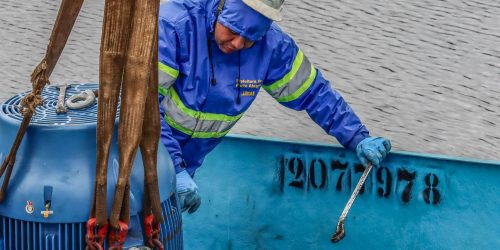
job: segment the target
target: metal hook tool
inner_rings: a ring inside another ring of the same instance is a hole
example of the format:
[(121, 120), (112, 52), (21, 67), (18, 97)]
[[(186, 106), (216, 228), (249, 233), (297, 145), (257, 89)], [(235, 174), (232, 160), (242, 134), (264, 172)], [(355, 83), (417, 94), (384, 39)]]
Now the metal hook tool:
[(344, 222), (350, 209), (360, 190), (367, 178), (372, 168), (372, 164), (370, 162), (367, 167), (364, 171), (354, 190), (343, 211), (340, 217), (336, 228), (336, 232), (332, 235), (331, 240), (334, 244), (338, 242), (344, 238), (345, 234)]

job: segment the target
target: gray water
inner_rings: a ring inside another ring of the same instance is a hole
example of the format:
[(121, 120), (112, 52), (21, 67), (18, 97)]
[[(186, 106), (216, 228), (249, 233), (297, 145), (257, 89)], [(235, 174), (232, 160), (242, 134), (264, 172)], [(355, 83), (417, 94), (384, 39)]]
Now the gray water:
[[(333, 87), (342, 94), (361, 118), (374, 136), (384, 136), (391, 139), (395, 150), (400, 150), (498, 160), (500, 159), (500, 98), (500, 2), (496, 0), (377, 0), (327, 0), (309, 1), (287, 0), (284, 13), (284, 21), (279, 24), (295, 38), (303, 51), (331, 82)], [(15, 94), (30, 89), (29, 76), (44, 54), (60, 1), (46, 0), (21, 1), (17, 0), (3, 0), (0, 6), (0, 102)], [(51, 78), (53, 83), (78, 81), (98, 82), (98, 55), (103, 5), (103, 0), (86, 0), (63, 55)], [(291, 139), (337, 143), (309, 119), (306, 113), (289, 110), (281, 106), (264, 92), (231, 132)]]

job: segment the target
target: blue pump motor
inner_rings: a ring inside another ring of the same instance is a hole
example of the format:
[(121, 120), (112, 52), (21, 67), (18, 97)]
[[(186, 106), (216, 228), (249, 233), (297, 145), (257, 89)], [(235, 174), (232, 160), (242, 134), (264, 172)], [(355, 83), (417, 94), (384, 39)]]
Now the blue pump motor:
[[(58, 250), (85, 249), (86, 222), (89, 216), (95, 176), (96, 140), (96, 126), (97, 104), (81, 110), (70, 110), (65, 114), (56, 114), (55, 109), (59, 92), (58, 88), (50, 86), (43, 90), (42, 95), (44, 102), (43, 106), (37, 108), (18, 151), (6, 197), (0, 205), (0, 250), (22, 250), (29, 249)], [(181, 215), (175, 197), (175, 172), (170, 158), (165, 148), (160, 145), (158, 155), (158, 175), (164, 220), (161, 226), (161, 238), (166, 249), (182, 249)], [(143, 244), (143, 219), (141, 215), (143, 196), (143, 168), (140, 153), (137, 154), (131, 178), (130, 208), (131, 218), (130, 227), (125, 247), (139, 246)], [(2, 163), (8, 154), (23, 118), (17, 107), (24, 94), (19, 94), (2, 103), (0, 111), (0, 159)], [(108, 193), (108, 214), (111, 207), (112, 197), (118, 173), (118, 149), (116, 141), (116, 125), (109, 157), (107, 195)], [(67, 91), (67, 96), (89, 89), (98, 89), (98, 84), (73, 84)]]

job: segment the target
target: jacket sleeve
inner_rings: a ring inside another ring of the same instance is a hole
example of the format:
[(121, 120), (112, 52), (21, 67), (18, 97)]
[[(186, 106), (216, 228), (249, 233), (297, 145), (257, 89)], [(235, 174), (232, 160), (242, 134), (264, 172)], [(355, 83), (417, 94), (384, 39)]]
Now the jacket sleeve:
[(165, 111), (162, 102), (164, 99), (168, 89), (174, 84), (179, 74), (179, 67), (177, 63), (178, 40), (174, 26), (168, 21), (160, 17), (159, 22), (158, 60), (159, 74), (159, 95), (161, 124), (161, 142), (167, 149), (171, 157), (177, 173), (183, 170), (183, 162), (182, 151), (178, 141), (174, 137), (172, 130), (165, 120)]
[(345, 147), (349, 149), (354, 150), (359, 142), (369, 136), (369, 132), (354, 112), (339, 93), (333, 89), (328, 81), (324, 79), (320, 71), (314, 67), (304, 54), (297, 46), (291, 37), (282, 32), (278, 32), (279, 39), (275, 39), (276, 43), (272, 56), (266, 79), (262, 87), (280, 103), (285, 106), (297, 110), (305, 110), (311, 118), (329, 134), (333, 136)]

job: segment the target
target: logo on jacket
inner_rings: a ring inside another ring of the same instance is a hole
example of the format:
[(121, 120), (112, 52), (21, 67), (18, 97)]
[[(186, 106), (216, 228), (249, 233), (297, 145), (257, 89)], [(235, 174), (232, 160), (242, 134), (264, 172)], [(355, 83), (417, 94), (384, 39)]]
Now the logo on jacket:
[(240, 79), (242, 80), (239, 80), (236, 86), (242, 88), (241, 96), (255, 96), (259, 89), (262, 84), (263, 80), (244, 79)]

